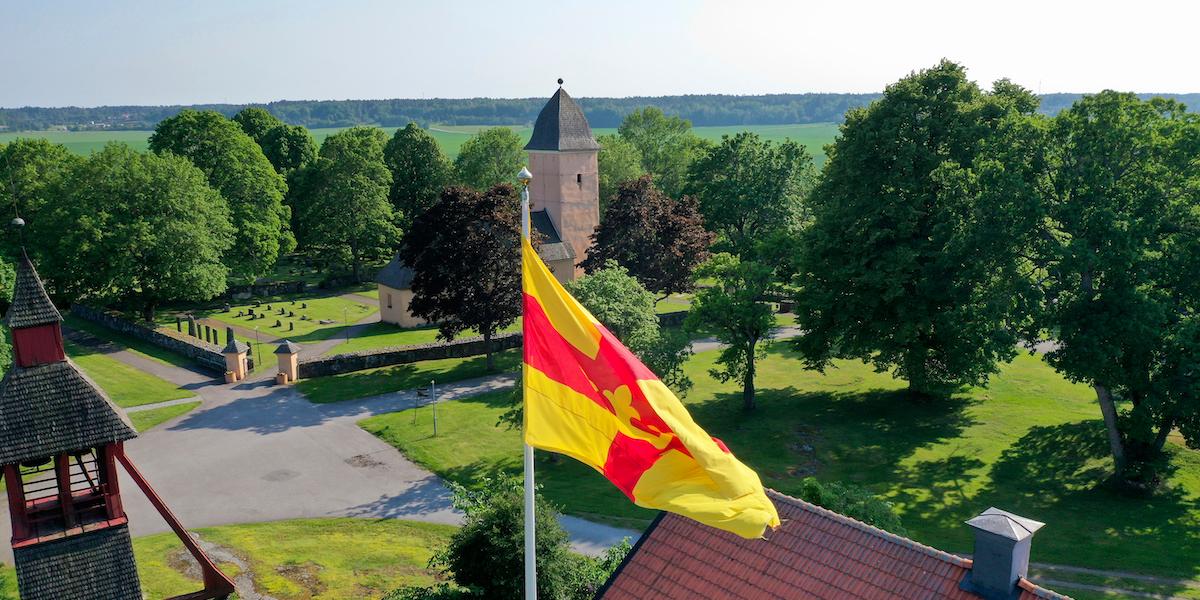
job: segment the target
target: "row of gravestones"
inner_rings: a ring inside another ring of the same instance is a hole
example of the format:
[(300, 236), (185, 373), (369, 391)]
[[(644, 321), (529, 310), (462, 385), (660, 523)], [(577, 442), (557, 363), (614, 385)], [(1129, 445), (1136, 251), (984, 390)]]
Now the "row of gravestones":
[[(217, 346), (221, 345), (220, 340), (219, 329), (205, 324), (201, 324), (197, 322), (194, 316), (188, 315), (186, 319), (188, 329), (187, 335)], [(225, 336), (226, 344), (230, 344), (234, 339), (234, 332), (232, 327), (226, 327), (226, 334)], [(177, 331), (183, 333), (183, 323), (185, 319), (177, 316), (176, 321)]]

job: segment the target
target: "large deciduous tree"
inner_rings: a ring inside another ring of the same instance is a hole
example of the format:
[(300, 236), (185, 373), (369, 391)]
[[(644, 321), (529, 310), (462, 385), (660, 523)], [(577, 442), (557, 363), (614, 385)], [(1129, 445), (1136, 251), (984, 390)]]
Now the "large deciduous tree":
[(318, 147), (311, 133), (304, 126), (283, 124), (268, 131), (259, 143), (265, 155), (279, 173), (285, 177), (315, 160), (318, 153)]
[(696, 136), (689, 121), (676, 116), (667, 116), (657, 107), (647, 107), (632, 112), (625, 117), (618, 129), (620, 137), (634, 146), (640, 157), (643, 171), (654, 176), (655, 181), (668, 195), (677, 196), (683, 192), (689, 166), (704, 150), (708, 145), (706, 141)]
[(743, 408), (749, 412), (756, 407), (755, 394), (756, 361), (763, 355), (764, 348), (759, 344), (767, 339), (775, 324), (774, 317), (769, 301), (777, 286), (775, 269), (766, 263), (744, 260), (725, 252), (717, 255), (698, 269), (697, 276), (714, 279), (714, 285), (700, 289), (697, 293), (687, 319), (688, 329), (710, 332), (724, 345), (717, 360), (719, 367), (710, 370), (710, 375), (722, 382), (734, 380), (743, 385)]
[(290, 228), (290, 212), (282, 201), (287, 185), (257, 144), (234, 122), (216, 112), (185, 109), (176, 115), (159, 123), (149, 141), (150, 148), (157, 153), (171, 153), (187, 158), (204, 172), (209, 182), (227, 201), (237, 233), (236, 245), (226, 258), (226, 264), (234, 275), (249, 278), (264, 275), (270, 271), (281, 254), (289, 252), (296, 246)]
[(438, 324), (440, 338), (449, 340), (470, 329), (483, 336), (487, 349), (487, 368), (494, 369), (491, 341), (494, 335), (521, 315), (520, 208), (515, 189), (505, 183), (482, 192), (463, 187), (449, 187), (434, 205), (416, 218), (401, 247), (401, 259), (413, 269), (411, 312), (416, 316)]
[(822, 180), (811, 195), (813, 222), (804, 234), (797, 297), (797, 322), (806, 333), (794, 342), (809, 365), (823, 369), (834, 357), (862, 359), (907, 381), (914, 396), (944, 396), (966, 385), (983, 383), (999, 363), (1015, 356), (1018, 330), (1028, 314), (1023, 299), (1028, 297), (1025, 263), (1021, 258), (1033, 215), (1020, 196), (1002, 192), (1027, 180), (1027, 160), (1015, 160), (1012, 150), (1023, 146), (1025, 114), (1033, 111), (1037, 100), (1021, 88), (1002, 81), (993, 93), (985, 93), (968, 80), (961, 66), (946, 61), (889, 85), (882, 98), (866, 108), (850, 111), (830, 152)]
[(598, 169), (600, 213), (603, 217), (609, 203), (618, 193), (620, 184), (636, 179), (644, 174), (641, 164), (641, 157), (637, 147), (619, 135), (608, 134), (596, 137), (601, 148), (598, 153)]
[(57, 229), (57, 244), (43, 261), (44, 271), (54, 284), (54, 290), (74, 299), (92, 299), (104, 302), (114, 301), (138, 307), (147, 321), (152, 320), (157, 306), (170, 301), (206, 301), (225, 291), (227, 270), (220, 259), (233, 243), (234, 230), (224, 198), (209, 186), (203, 173), (185, 158), (168, 154), (139, 153), (122, 144), (110, 144), (82, 161), (61, 183), (61, 200), (48, 219)]
[(690, 291), (694, 285), (692, 274), (696, 267), (709, 257), (708, 249), (715, 237), (706, 229), (695, 200), (686, 196), (678, 200), (672, 199), (655, 186), (650, 176), (643, 177), (623, 183), (618, 194), (609, 204), (601, 222), (592, 236), (593, 243), (582, 265), (589, 273), (604, 267), (608, 261), (615, 261), (628, 270), (647, 288), (662, 295)]
[(348, 267), (355, 281), (362, 281), (364, 263), (382, 259), (390, 255), (399, 237), (392, 208), (386, 197), (392, 178), (384, 163), (383, 152), (386, 136), (380, 129), (371, 127), (354, 127), (329, 136), (322, 145), (319, 158), (296, 175), (295, 218), (302, 252)]
[(436, 202), (444, 188), (451, 183), (453, 176), (453, 165), (446, 156), (435, 138), (415, 123), (410, 123), (405, 127), (397, 130), (385, 147), (384, 158), (393, 178), (389, 198), (395, 212), (405, 228), (417, 217)]
[(1046, 297), (1041, 325), (1058, 343), (1046, 359), (1068, 378), (1091, 385), (1098, 396), (1119, 481), (1146, 490), (1157, 484), (1167, 436), (1177, 428), (1189, 446), (1200, 449), (1200, 121), (1175, 101), (1142, 101), (1132, 94), (1105, 92), (1082, 99), (1054, 119), (1048, 130), (1048, 176), (1040, 189), (1047, 219), (1036, 246)]
[(790, 140), (777, 145), (761, 139), (754, 133), (742, 132), (732, 136), (723, 136), (721, 143), (705, 152), (691, 164), (685, 189), (697, 198), (707, 226), (719, 234), (722, 248), (744, 257), (765, 237), (777, 232), (797, 230), (801, 224), (805, 197), (816, 181), (816, 172), (811, 159), (804, 147)]
[(273, 115), (265, 109), (260, 107), (246, 107), (233, 116), (232, 120), (237, 123), (246, 134), (257, 143), (261, 144), (268, 133), (277, 127), (284, 125), (283, 121)]
[(457, 182), (480, 191), (502, 183), (515, 183), (517, 175), (525, 161), (522, 139), (512, 129), (505, 127), (497, 127), (482, 131), (473, 136), (463, 144), (454, 163)]
[(56, 196), (61, 190), (60, 182), (81, 159), (70, 153), (65, 146), (37, 138), (16, 140), (0, 147), (0, 206), (9, 211), (14, 210), (26, 220), (27, 224), (19, 234), (4, 235), (7, 256), (13, 256), (19, 245), (25, 245), (34, 258), (38, 259), (57, 243), (58, 233), (42, 213), (60, 204)]

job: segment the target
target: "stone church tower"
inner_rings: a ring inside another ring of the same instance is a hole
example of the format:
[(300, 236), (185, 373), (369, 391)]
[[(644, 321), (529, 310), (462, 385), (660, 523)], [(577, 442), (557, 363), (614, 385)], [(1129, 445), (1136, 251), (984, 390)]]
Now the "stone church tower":
[[(525, 147), (529, 154), (529, 168), (534, 177), (530, 185), (531, 223), (547, 237), (541, 253), (550, 268), (561, 281), (572, 280), (583, 272), (578, 265), (586, 256), (591, 243), (590, 237), (599, 223), (598, 144), (592, 134), (587, 120), (579, 106), (562, 87), (559, 79), (560, 87), (539, 113), (530, 141)], [(547, 225), (551, 225), (554, 231), (545, 231)]]

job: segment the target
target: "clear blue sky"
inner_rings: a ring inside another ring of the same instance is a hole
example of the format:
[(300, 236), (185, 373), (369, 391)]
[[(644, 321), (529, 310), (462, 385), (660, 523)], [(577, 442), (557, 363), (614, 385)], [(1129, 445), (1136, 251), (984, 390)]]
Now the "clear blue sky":
[(1200, 92), (1197, 45), (1200, 3), (1170, 0), (1153, 3), (1045, 0), (1011, 0), (987, 2), (938, 0), (827, 2), (792, 0), (685, 1), (681, 0), (428, 1), (376, 0), (2, 0), (0, 7), (0, 106), (260, 102), (272, 100), (419, 97), (523, 97), (548, 95), (560, 75), (575, 96), (617, 96), (692, 93), (766, 93), (828, 91), (876, 92), (889, 82), (945, 56), (967, 64), (973, 77), (985, 83), (1003, 75), (1039, 91), (1094, 91), (1106, 88), (1151, 92)]

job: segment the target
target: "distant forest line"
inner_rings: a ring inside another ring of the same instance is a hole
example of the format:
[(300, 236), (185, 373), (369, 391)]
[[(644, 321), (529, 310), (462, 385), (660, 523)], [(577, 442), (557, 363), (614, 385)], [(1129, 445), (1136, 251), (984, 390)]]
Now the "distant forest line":
[[(476, 98), (472, 99), (394, 99), (386, 100), (278, 101), (265, 104), (202, 104), (186, 106), (122, 106), (42, 108), (30, 107), (0, 109), (0, 131), (34, 131), (65, 127), (70, 130), (108, 129), (129, 130), (147, 130), (184, 108), (214, 110), (229, 116), (248, 106), (261, 106), (284, 121), (312, 128), (344, 127), (365, 124), (396, 128), (412, 121), (426, 127), (435, 124), (458, 125), (530, 125), (545, 102), (546, 98), (503, 99)], [(647, 106), (657, 106), (666, 113), (688, 119), (696, 126), (727, 126), (840, 122), (848, 109), (865, 105), (878, 98), (880, 94), (807, 93), (748, 96), (708, 95), (579, 99), (593, 128), (617, 127), (628, 112)], [(1082, 94), (1042, 94), (1042, 113), (1056, 114), (1080, 98)], [(1200, 110), (1200, 93), (1185, 94), (1139, 94), (1143, 99), (1158, 96), (1179, 100), (1193, 111)]]

